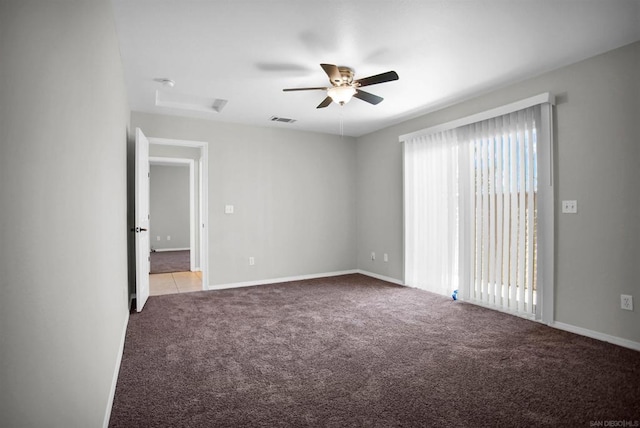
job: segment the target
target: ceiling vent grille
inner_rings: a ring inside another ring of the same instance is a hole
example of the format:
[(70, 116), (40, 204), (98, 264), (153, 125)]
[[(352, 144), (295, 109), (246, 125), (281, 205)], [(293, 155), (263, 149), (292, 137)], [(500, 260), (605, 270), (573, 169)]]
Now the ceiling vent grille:
[(276, 122), (289, 123), (293, 123), (297, 121), (295, 119), (285, 118), (273, 116), (270, 119), (271, 121)]
[(212, 109), (217, 112), (220, 113), (222, 110), (226, 105), (228, 101), (229, 100), (219, 99), (215, 99), (212, 105)]

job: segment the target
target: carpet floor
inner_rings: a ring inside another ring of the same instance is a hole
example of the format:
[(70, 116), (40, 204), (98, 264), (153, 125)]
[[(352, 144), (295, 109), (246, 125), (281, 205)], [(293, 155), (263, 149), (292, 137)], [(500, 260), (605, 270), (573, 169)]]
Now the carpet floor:
[(150, 273), (153, 274), (164, 273), (183, 272), (190, 271), (190, 250), (179, 250), (177, 251), (156, 251), (150, 253)]
[(611, 421), (640, 421), (640, 352), (558, 330), (533, 322), (416, 289), (393, 285), (376, 279), (357, 274), (236, 289), (150, 297), (143, 311), (130, 317), (109, 427), (481, 427), (485, 426), (554, 427), (587, 427)]

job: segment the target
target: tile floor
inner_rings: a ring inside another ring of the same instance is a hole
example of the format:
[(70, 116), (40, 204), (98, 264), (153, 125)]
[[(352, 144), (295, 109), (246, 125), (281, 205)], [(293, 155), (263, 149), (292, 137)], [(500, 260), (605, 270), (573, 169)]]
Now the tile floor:
[(181, 293), (197, 291), (202, 291), (202, 272), (180, 272), (157, 274), (149, 274), (150, 284), (150, 296)]

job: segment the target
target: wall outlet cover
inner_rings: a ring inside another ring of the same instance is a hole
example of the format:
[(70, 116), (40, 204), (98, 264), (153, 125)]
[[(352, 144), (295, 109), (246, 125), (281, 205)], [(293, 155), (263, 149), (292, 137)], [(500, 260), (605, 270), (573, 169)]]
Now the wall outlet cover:
[(621, 309), (633, 311), (633, 297), (630, 295), (621, 295)]
[(562, 213), (576, 214), (577, 212), (577, 201), (575, 200), (563, 200), (562, 203)]

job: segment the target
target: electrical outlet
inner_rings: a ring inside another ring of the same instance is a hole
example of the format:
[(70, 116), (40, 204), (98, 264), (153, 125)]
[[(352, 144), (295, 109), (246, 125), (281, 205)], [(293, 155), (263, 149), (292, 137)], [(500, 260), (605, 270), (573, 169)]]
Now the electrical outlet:
[(386, 253), (384, 253), (383, 260), (384, 258), (384, 262), (388, 262), (388, 254)]
[(157, 241), (160, 241), (161, 239), (161, 237), (159, 236), (157, 236)]
[(253, 257), (249, 257), (249, 265), (251, 266), (255, 265), (255, 258)]
[(371, 259), (372, 261), (375, 260), (376, 257), (375, 252), (371, 252)]
[(621, 295), (621, 309), (633, 311), (633, 297), (630, 295)]
[(171, 240), (171, 236), (168, 235), (167, 237), (167, 241), (170, 241)]
[(562, 203), (562, 213), (576, 214), (577, 212), (577, 201), (575, 200), (563, 200)]

